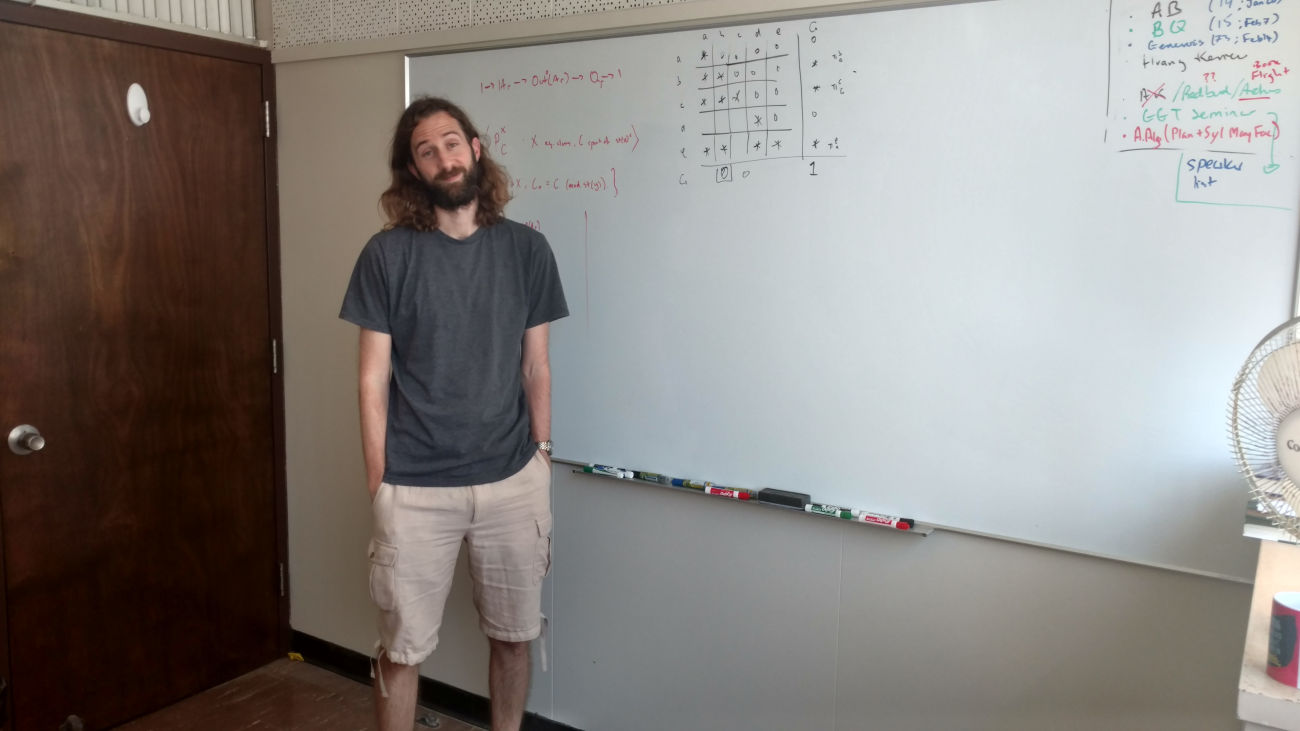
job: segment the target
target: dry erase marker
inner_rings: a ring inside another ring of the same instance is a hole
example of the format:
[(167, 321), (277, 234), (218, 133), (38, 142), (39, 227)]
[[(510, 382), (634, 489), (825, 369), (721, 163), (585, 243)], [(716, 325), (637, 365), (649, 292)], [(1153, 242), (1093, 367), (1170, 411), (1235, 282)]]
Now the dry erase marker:
[(671, 485), (675, 486), (692, 488), (697, 489), (706, 489), (714, 484), (711, 482), (677, 478), (671, 478)]
[(734, 499), (747, 500), (751, 498), (751, 494), (744, 490), (721, 487), (711, 485), (703, 488), (705, 493), (712, 495)]
[(853, 519), (854, 515), (851, 509), (837, 506), (821, 504), (813, 504), (811, 503), (804, 506), (806, 512), (845, 519)]
[(620, 468), (597, 464), (590, 464), (582, 468), (584, 472), (595, 474), (600, 474), (620, 478), (631, 477), (631, 472), (620, 469)]
[(633, 476), (634, 478), (662, 484), (670, 484), (671, 478), (657, 473), (642, 471), (633, 471)]
[(868, 512), (860, 511), (853, 511), (854, 515), (853, 520), (868, 523), (897, 528), (901, 530), (909, 530), (915, 522), (912, 518), (903, 518)]

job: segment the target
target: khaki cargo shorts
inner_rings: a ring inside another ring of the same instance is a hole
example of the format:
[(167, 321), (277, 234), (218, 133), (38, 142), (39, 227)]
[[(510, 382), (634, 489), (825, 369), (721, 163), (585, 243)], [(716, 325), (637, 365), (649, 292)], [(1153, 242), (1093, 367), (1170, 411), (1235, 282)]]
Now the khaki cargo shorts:
[(434, 651), (461, 543), (468, 545), (474, 602), (480, 617), (480, 628), (489, 639), (517, 642), (536, 640), (541, 631), (541, 587), (550, 565), (551, 512), (550, 507), (551, 468), (539, 451), (519, 472), (499, 482), (462, 487), (419, 487), (381, 484), (372, 504), (373, 536), (370, 545), (370, 595), (379, 610), (379, 645), (393, 663), (416, 666)]

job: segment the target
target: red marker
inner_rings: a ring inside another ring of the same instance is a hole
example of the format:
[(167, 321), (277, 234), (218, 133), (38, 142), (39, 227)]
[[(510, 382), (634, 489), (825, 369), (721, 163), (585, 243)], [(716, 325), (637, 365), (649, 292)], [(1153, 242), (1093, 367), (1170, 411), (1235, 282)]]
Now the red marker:
[(743, 500), (747, 500), (751, 498), (751, 493), (747, 491), (743, 490), (720, 487), (710, 485), (704, 488), (704, 493), (729, 498)]
[(916, 521), (910, 518), (903, 518), (873, 513), (865, 511), (854, 511), (854, 516), (853, 520), (873, 524), (896, 528), (902, 530), (910, 530)]

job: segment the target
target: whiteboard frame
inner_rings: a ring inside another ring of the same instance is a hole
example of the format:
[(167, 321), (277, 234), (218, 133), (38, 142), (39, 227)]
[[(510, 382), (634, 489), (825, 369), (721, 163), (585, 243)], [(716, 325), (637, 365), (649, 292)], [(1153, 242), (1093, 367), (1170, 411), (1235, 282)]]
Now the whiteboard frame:
[[(479, 51), (534, 47), (576, 42), (672, 33), (736, 25), (824, 18), (918, 8), (988, 2), (995, 0), (879, 0), (826, 6), (792, 8), (702, 17), (692, 17), (668, 21), (655, 21), (597, 27), (574, 31), (543, 33), (535, 36), (509, 35), (485, 39), (435, 45), (403, 54), (403, 108), (411, 102), (411, 60), (443, 55)], [(1251, 584), (1250, 578), (1192, 568), (1179, 565), (1092, 551), (1085, 549), (925, 521), (926, 528), (990, 539), (1044, 549), (1237, 583)], [(1293, 242), (1295, 269), (1292, 273), (1292, 317), (1300, 317), (1300, 238)], [(557, 458), (557, 462), (580, 466), (577, 462)], [(1248, 493), (1243, 482), (1243, 498)]]

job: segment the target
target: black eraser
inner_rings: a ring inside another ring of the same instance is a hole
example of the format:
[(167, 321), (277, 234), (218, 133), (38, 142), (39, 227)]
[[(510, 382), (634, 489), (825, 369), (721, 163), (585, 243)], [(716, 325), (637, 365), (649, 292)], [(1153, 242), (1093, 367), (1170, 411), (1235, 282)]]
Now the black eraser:
[(801, 509), (812, 501), (808, 494), (763, 487), (754, 497), (759, 501)]

